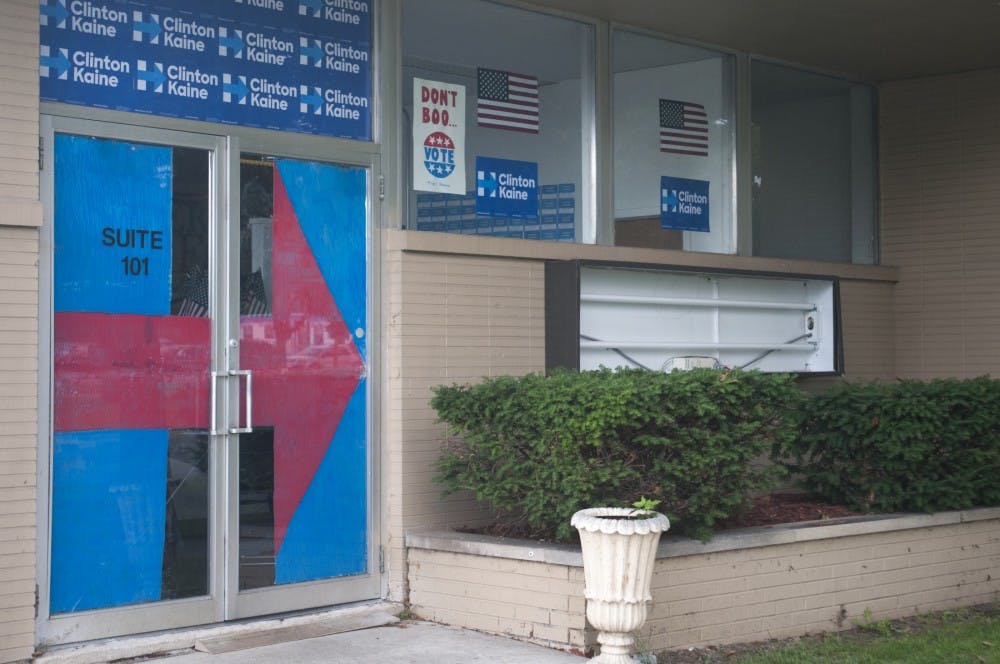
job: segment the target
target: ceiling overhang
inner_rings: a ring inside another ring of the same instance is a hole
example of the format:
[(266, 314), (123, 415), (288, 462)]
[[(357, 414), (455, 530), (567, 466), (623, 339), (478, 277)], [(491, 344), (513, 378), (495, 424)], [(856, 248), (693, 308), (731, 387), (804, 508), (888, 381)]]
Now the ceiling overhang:
[(668, 35), (732, 49), (873, 82), (895, 80), (990, 68), (1000, 66), (1000, 2), (996, 0), (824, 0), (533, 0), (533, 4), (655, 31)]

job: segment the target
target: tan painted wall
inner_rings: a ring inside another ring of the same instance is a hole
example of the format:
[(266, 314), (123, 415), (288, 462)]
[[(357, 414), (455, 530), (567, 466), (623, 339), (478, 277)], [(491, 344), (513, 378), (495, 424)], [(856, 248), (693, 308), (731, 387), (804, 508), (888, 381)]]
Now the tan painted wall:
[(387, 297), (385, 313), (388, 358), (385, 438), (385, 481), (390, 542), (389, 555), (391, 597), (404, 598), (402, 535), (413, 526), (481, 523), (487, 516), (466, 496), (441, 497), (441, 488), (432, 481), (442, 431), (428, 402), (434, 385), (472, 382), (487, 376), (524, 373), (544, 369), (544, 303), (542, 266), (537, 262), (482, 256), (448, 256), (390, 251), (385, 266)]
[(0, 226), (0, 369), (0, 662), (25, 657), (33, 650), (34, 621), (37, 416), (37, 362), (38, 234), (36, 229)]
[[(981, 520), (963, 523), (957, 512), (948, 524), (940, 516), (903, 517), (898, 525), (875, 522), (803, 529), (809, 539), (797, 542), (795, 533), (763, 530), (760, 539), (776, 538), (777, 543), (739, 541), (755, 535), (721, 535), (706, 546), (689, 540), (669, 540), (661, 544), (652, 582), (653, 599), (646, 625), (639, 632), (647, 650), (657, 651), (785, 637), (852, 628), (868, 608), (877, 620), (994, 601), (1000, 596), (1000, 520), (993, 508)], [(582, 649), (597, 642), (585, 622), (582, 561), (579, 552), (529, 542), (518, 548), (508, 543), (495, 547), (496, 537), (449, 543), (447, 533), (411, 537), (410, 568), (411, 610), (423, 618), (567, 648)]]
[(476, 525), (490, 516), (466, 496), (443, 497), (433, 478), (443, 430), (429, 404), (434, 385), (479, 381), (482, 377), (544, 370), (544, 260), (577, 258), (651, 264), (841, 276), (842, 317), (847, 374), (850, 379), (889, 378), (892, 374), (892, 291), (895, 272), (891, 268), (826, 264), (627, 248), (508, 240), (430, 233), (386, 231), (384, 271), (387, 381), (383, 428), (385, 509), (388, 525), (389, 595), (398, 602), (406, 598), (406, 563), (402, 541), (407, 530), (420, 527)]
[(986, 374), (1000, 375), (1000, 296), (1000, 112), (1000, 68), (965, 74), (903, 81), (882, 85), (880, 92), (882, 263), (898, 266), (901, 278), (895, 294), (895, 369), (900, 376), (926, 378), (946, 376), (969, 377)]
[(7, 218), (7, 206), (23, 205), (37, 210), (38, 192), (38, 60), (39, 36), (38, 3), (30, 0), (7, 0), (0, 5), (0, 80), (4, 92), (0, 100), (0, 147), (5, 158), (0, 163), (0, 199), (4, 213), (3, 224), (22, 223), (37, 226), (39, 219)]
[(586, 624), (582, 567), (485, 557), (468, 554), (411, 547), (409, 551), (410, 607), (419, 617), (429, 620), (513, 637), (552, 646), (582, 650), (595, 641)]
[(28, 657), (33, 650), (34, 636), (38, 340), (38, 227), (41, 222), (38, 182), (38, 3), (33, 0), (7, 0), (0, 4), (0, 119), (0, 253), (0, 663)]
[(778, 638), (852, 628), (868, 608), (876, 619), (893, 618), (993, 601), (1000, 597), (1000, 521), (994, 519), (975, 523), (921, 528), (827, 540), (820, 540), (762, 548), (663, 559), (658, 562), (653, 581), (653, 606), (646, 629), (650, 646), (657, 650)]
[(894, 283), (852, 280), (842, 280), (841, 285), (841, 315), (845, 359), (846, 379), (853, 381), (891, 378), (894, 374), (893, 354), (893, 312), (892, 308)]

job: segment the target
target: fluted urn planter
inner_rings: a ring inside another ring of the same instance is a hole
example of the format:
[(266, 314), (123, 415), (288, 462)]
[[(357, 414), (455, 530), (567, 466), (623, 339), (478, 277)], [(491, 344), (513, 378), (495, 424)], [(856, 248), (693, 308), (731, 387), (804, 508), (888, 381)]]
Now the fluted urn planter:
[(598, 641), (601, 646), (599, 656), (590, 661), (595, 664), (633, 664), (631, 653), (633, 642), (632, 633), (644, 624), (651, 598), (650, 588), (657, 547), (661, 534), (669, 529), (669, 520), (663, 514), (630, 508), (602, 507), (578, 511), (572, 517), (571, 524), (578, 529), (581, 540), (585, 579), (586, 617), (593, 627), (598, 630)]

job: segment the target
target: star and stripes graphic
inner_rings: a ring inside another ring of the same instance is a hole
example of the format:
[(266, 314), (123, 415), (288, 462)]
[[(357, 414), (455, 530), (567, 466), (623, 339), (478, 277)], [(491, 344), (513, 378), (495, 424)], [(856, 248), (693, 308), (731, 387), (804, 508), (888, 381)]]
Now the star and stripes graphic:
[(708, 122), (705, 107), (697, 103), (675, 100), (659, 99), (660, 152), (707, 157), (709, 152)]
[(240, 314), (244, 316), (265, 316), (271, 314), (263, 277), (261, 270), (255, 270), (241, 279), (240, 308)]
[(196, 264), (185, 274), (181, 288), (183, 297), (175, 315), (180, 316), (207, 317), (209, 310), (209, 283), (207, 271), (202, 265)]
[(538, 81), (537, 77), (491, 69), (478, 68), (477, 122), (480, 127), (535, 133), (539, 133), (539, 114)]
[[(209, 313), (209, 277), (203, 265), (195, 265), (185, 275), (181, 288), (183, 295), (174, 316), (207, 317)], [(240, 287), (240, 316), (267, 316), (271, 313), (263, 277), (259, 269), (242, 277)]]

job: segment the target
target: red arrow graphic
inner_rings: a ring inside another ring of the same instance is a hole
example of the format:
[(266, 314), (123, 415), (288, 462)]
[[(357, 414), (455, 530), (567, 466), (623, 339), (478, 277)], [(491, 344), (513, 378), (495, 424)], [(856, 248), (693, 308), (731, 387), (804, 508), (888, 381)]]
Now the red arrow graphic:
[[(364, 364), (303, 234), (281, 178), (276, 169), (274, 186), (273, 267), (273, 318), (241, 318), (241, 366), (253, 370), (253, 424), (274, 426), (274, 492), (275, 554), (280, 550), (288, 525), (328, 449), (347, 404), (364, 374)], [(192, 317), (62, 312), (55, 315), (55, 430), (207, 428), (209, 419), (210, 320)]]
[(279, 551), (290, 521), (330, 444), (347, 404), (363, 375), (363, 362), (304, 236), (280, 175), (275, 168), (274, 188), (273, 257), (273, 320), (246, 318), (242, 321), (241, 365), (253, 371), (253, 423), (274, 424), (274, 490), (275, 554)]
[(55, 313), (54, 330), (54, 427), (56, 432), (108, 429), (161, 429), (190, 427), (207, 428), (209, 420), (209, 381), (210, 321), (204, 318), (68, 312)]

